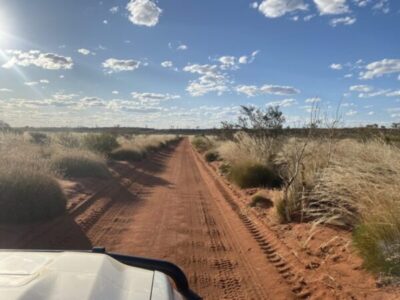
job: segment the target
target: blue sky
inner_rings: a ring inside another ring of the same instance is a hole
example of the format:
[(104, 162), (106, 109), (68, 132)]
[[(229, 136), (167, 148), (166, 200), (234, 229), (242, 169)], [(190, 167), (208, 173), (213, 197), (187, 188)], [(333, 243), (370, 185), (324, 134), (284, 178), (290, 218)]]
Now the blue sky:
[(162, 128), (177, 127), (207, 127), (218, 126), (222, 120), (235, 120), (241, 104), (261, 106), (280, 105), (290, 126), (302, 125), (308, 117), (310, 107), (317, 101), (323, 111), (332, 114), (340, 101), (344, 124), (354, 126), (369, 123), (391, 124), (400, 120), (400, 2), (395, 0), (265, 0), (256, 2), (241, 0), (175, 0), (163, 1), (139, 0), (83, 0), (36, 0), (3, 0), (0, 5), (0, 118), (14, 126), (145, 126)]

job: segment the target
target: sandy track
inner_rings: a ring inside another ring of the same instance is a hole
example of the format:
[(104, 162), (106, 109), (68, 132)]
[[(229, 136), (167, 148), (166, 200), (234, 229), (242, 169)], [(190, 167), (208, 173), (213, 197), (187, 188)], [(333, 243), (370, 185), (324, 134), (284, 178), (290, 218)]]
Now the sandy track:
[(294, 295), (275, 268), (265, 260), (255, 241), (219, 192), (212, 188), (212, 179), (201, 171), (188, 140), (184, 140), (171, 155), (163, 158), (164, 167), (154, 168), (151, 162), (139, 168), (136, 176), (128, 175), (124, 182), (133, 182), (122, 195), (114, 195), (120, 198), (86, 233), (93, 245), (105, 246), (108, 250), (169, 260), (181, 266), (188, 275), (191, 286), (204, 297), (210, 299), (291, 299)]
[(187, 274), (192, 288), (206, 299), (290, 299), (307, 294), (304, 288), (295, 277), (296, 274), (290, 274), (290, 267), (277, 256), (275, 251), (261, 235), (250, 219), (240, 213), (204, 164), (194, 152), (188, 140), (184, 139), (176, 148), (164, 151), (145, 161), (134, 165), (123, 163), (114, 163), (111, 167), (115, 176), (113, 180), (98, 183), (97, 192), (81, 198), (80, 203), (70, 208), (68, 215), (47, 223), (24, 227), (14, 227), (8, 234), (14, 239), (7, 239), (6, 229), (0, 228), (2, 235), (0, 246), (12, 248), (36, 248), (87, 249), (93, 246), (104, 246), (110, 251), (169, 260), (179, 265)]

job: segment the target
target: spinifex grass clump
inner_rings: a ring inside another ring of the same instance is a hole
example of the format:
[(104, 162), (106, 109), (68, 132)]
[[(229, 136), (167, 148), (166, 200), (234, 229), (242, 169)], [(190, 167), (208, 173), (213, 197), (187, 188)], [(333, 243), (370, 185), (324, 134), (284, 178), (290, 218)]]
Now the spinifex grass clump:
[(67, 150), (62, 150), (55, 154), (51, 159), (52, 167), (60, 173), (67, 177), (89, 177), (106, 178), (110, 177), (110, 173), (107, 167), (105, 158), (101, 155), (81, 149), (69, 149)]
[(109, 154), (110, 158), (117, 160), (130, 161), (137, 161), (142, 159), (146, 157), (149, 152), (154, 152), (167, 147), (173, 143), (179, 140), (179, 137), (174, 135), (134, 135), (132, 136), (122, 137), (117, 140), (121, 146), (115, 149)]
[(113, 135), (111, 134), (103, 133), (101, 134), (88, 134), (84, 137), (83, 141), (83, 145), (90, 150), (96, 152), (107, 155), (113, 150), (119, 147), (119, 143), (117, 142), (117, 138)]
[(277, 175), (276, 171), (267, 166), (260, 164), (248, 162), (237, 164), (231, 166), (228, 177), (230, 180), (242, 188), (261, 187), (279, 187), (281, 183), (280, 179)]
[(218, 151), (223, 160), (229, 164), (229, 171), (227, 175), (228, 178), (240, 187), (244, 188), (255, 187), (279, 187), (282, 183), (272, 160), (278, 148), (279, 143), (277, 139), (269, 138), (261, 136), (252, 136), (244, 132), (240, 132), (234, 135), (234, 141), (227, 141), (223, 143), (218, 147)]
[(204, 135), (197, 135), (191, 138), (191, 142), (194, 147), (198, 152), (202, 153), (207, 151), (213, 148), (214, 146), (213, 140), (209, 137)]
[(127, 147), (121, 147), (112, 151), (109, 155), (111, 159), (122, 161), (138, 161), (146, 157), (146, 153), (139, 150)]
[(41, 153), (40, 147), (27, 141), (21, 136), (10, 134), (2, 134), (0, 137), (0, 223), (22, 223), (41, 220), (46, 220), (64, 213), (66, 208), (66, 199), (58, 183), (55, 179), (56, 173), (53, 172), (48, 162)]
[(210, 150), (206, 152), (204, 156), (206, 161), (208, 162), (212, 162), (218, 160), (219, 158), (219, 153), (215, 150)]

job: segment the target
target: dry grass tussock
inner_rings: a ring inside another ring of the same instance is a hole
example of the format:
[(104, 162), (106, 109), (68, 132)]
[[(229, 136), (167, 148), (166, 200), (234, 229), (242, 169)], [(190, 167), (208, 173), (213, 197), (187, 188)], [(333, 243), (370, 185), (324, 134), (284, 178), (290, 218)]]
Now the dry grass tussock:
[(65, 197), (59, 185), (54, 177), (58, 175), (51, 167), (50, 161), (42, 154), (41, 147), (26, 140), (25, 137), (20, 135), (0, 133), (0, 222), (26, 222), (47, 219), (61, 214), (65, 211), (66, 203)]
[(177, 141), (180, 137), (173, 135), (135, 135), (137, 136), (122, 137), (118, 138), (118, 142), (120, 146), (111, 152), (110, 157), (117, 160), (123, 160), (134, 161), (142, 159), (151, 151), (156, 151), (171, 144), (172, 143)]
[[(232, 141), (225, 142), (217, 148), (223, 162), (225, 174), (240, 186), (247, 186), (247, 179), (258, 180), (261, 176), (279, 176), (283, 181), (283, 198), (276, 208), (283, 221), (309, 221), (334, 225), (353, 230), (354, 244), (365, 260), (365, 265), (372, 270), (400, 276), (400, 153), (398, 147), (381, 140), (358, 141), (353, 139), (336, 140), (328, 138), (288, 138), (280, 140), (252, 137), (245, 133), (238, 133)], [(244, 166), (255, 166), (261, 166), (265, 168), (253, 169)]]
[[(373, 140), (362, 142), (347, 139), (336, 142), (333, 148), (327, 141), (311, 141), (307, 148), (304, 158), (300, 165), (300, 170), (299, 174), (287, 191), (286, 207), (278, 206), (278, 213), (285, 219), (285, 208), (289, 211), (291, 219), (302, 221), (312, 220), (317, 223), (324, 223), (354, 229), (354, 244), (365, 260), (365, 265), (372, 270), (392, 275), (400, 275), (400, 153), (397, 147), (390, 145), (379, 140)], [(283, 148), (277, 159), (284, 178), (288, 178), (293, 173), (295, 159), (300, 145), (296, 146), (293, 141), (289, 141)]]
[(278, 140), (274, 139), (270, 137), (258, 137), (252, 136), (244, 132), (239, 132), (234, 135), (234, 139), (231, 141), (227, 141), (223, 143), (217, 148), (220, 155), (224, 160), (232, 164), (245, 163), (269, 164), (272, 158), (276, 153), (279, 146)]
[(53, 169), (67, 177), (88, 177), (107, 178), (111, 176), (106, 164), (106, 158), (102, 154), (94, 153), (86, 149), (78, 148), (58, 148), (54, 152), (54, 153), (51, 157), (51, 164)]
[(250, 135), (244, 132), (239, 132), (234, 135), (234, 140), (222, 143), (217, 149), (220, 156), (229, 166), (227, 174), (228, 178), (243, 188), (262, 186), (277, 187), (281, 185), (281, 181), (275, 169), (275, 165), (273, 160), (279, 147), (280, 141), (269, 137), (260, 136), (260, 137)]

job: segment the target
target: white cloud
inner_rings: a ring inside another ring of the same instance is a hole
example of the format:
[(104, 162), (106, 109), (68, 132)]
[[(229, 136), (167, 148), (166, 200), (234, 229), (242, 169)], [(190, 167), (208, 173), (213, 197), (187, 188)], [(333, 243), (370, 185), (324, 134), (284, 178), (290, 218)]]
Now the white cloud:
[(12, 90), (7, 88), (0, 88), (0, 92), (12, 92)]
[(372, 91), (373, 89), (373, 87), (366, 85), (352, 85), (354, 86), (350, 86), (349, 90), (352, 91), (358, 92), (362, 92), (367, 93)]
[(307, 22), (308, 21), (309, 21), (316, 16), (313, 14), (311, 14), (306, 16), (302, 19)]
[(6, 50), (6, 54), (9, 56), (7, 62), (2, 65), (2, 67), (7, 69), (11, 68), (15, 65), (26, 67), (31, 66), (36, 66), (45, 69), (53, 70), (66, 69), (71, 69), (73, 65), (73, 62), (71, 58), (52, 53), (42, 53), (37, 50), (31, 50), (27, 52), (16, 50)]
[(389, 0), (377, 0), (377, 3), (371, 8), (374, 10), (379, 10), (384, 13), (389, 13), (390, 11), (389, 4)]
[(111, 7), (109, 11), (113, 14), (114, 14), (118, 13), (119, 9), (119, 7), (117, 6), (113, 6), (115, 7)]
[(105, 69), (109, 71), (107, 72), (110, 73), (124, 71), (131, 71), (136, 69), (140, 67), (141, 62), (132, 59), (126, 60), (117, 59), (113, 58), (110, 58), (105, 61), (102, 64)]
[(371, 116), (375, 114), (375, 112), (373, 111), (369, 111), (371, 112), (366, 113)]
[(205, 65), (193, 64), (189, 64), (183, 68), (183, 71), (198, 74), (203, 75), (209, 73), (213, 73), (217, 71), (217, 66), (215, 65), (203, 64)]
[(336, 27), (338, 25), (351, 25), (355, 23), (357, 19), (355, 17), (345, 16), (347, 17), (335, 18), (330, 21), (330, 25), (333, 27)]
[(161, 63), (161, 66), (165, 68), (172, 68), (173, 66), (173, 62), (171, 61), (165, 61)]
[(119, 94), (119, 91), (115, 90), (114, 91), (113, 89), (112, 94), (117, 95)]
[(290, 13), (299, 10), (307, 10), (308, 6), (302, 1), (304, 0), (263, 0), (258, 7), (258, 10), (266, 16), (266, 17), (271, 18), (275, 18), (280, 17), (288, 13)]
[(215, 92), (220, 95), (229, 90), (228, 85), (228, 80), (225, 74), (222, 74), (218, 69), (218, 65), (211, 65), (207, 64), (203, 65), (195, 64), (191, 64), (184, 67), (183, 71), (195, 74), (202, 75), (197, 79), (189, 82), (189, 84), (186, 89), (190, 95), (195, 96), (201, 96), (206, 94), (210, 92)]
[(201, 76), (197, 79), (193, 81), (191, 81), (186, 89), (190, 95), (195, 96), (201, 96), (206, 94), (210, 92), (215, 92), (220, 95), (229, 90), (227, 85), (228, 81), (224, 74), (216, 73), (208, 73)]
[(255, 9), (258, 8), (258, 3), (256, 2), (252, 2), (250, 5), (250, 7)]
[(349, 8), (347, 4), (346, 5), (346, 0), (313, 0), (316, 5), (321, 15), (332, 14), (341, 14), (349, 12)]
[(352, 78), (353, 76), (353, 74), (349, 73), (350, 74), (346, 74), (345, 73), (344, 78)]
[(316, 103), (321, 101), (321, 98), (319, 97), (315, 97), (311, 98), (307, 98), (305, 101), (305, 103)]
[(32, 81), (28, 82), (23, 83), (28, 86), (34, 86), (38, 84), (40, 82), (35, 81)]
[(40, 83), (45, 84), (49, 84), (50, 82), (50, 81), (46, 79), (43, 79), (39, 80)]
[(79, 95), (71, 93), (72, 94), (66, 94), (62, 92), (59, 92), (53, 95), (53, 97), (54, 99), (62, 101), (63, 100), (70, 100), (79, 96)]
[(239, 69), (239, 65), (242, 64), (248, 64), (252, 63), (255, 59), (256, 56), (259, 52), (259, 50), (255, 50), (257, 51), (253, 51), (250, 55), (243, 55), (239, 57), (231, 56), (222, 56), (217, 59), (217, 61), (221, 64), (220, 68), (224, 70), (235, 70)]
[(236, 92), (240, 94), (244, 94), (249, 97), (250, 97), (263, 94), (284, 95), (292, 95), (300, 93), (301, 92), (297, 89), (293, 87), (288, 86), (270, 85), (265, 84), (264, 86), (258, 87), (254, 85), (239, 85), (235, 87)]
[(282, 100), (274, 101), (267, 103), (267, 106), (276, 106), (285, 107), (289, 107), (298, 103), (297, 102), (295, 99), (284, 99)]
[(153, 1), (149, 0), (131, 0), (126, 7), (130, 14), (128, 19), (133, 23), (137, 25), (146, 26), (150, 27), (154, 26), (159, 22), (159, 18), (162, 12), (162, 10)]
[(365, 71), (361, 72), (360, 75), (360, 79), (371, 79), (375, 78), (380, 77), (386, 74), (396, 73), (400, 73), (400, 59), (382, 59), (384, 60), (372, 62), (366, 66), (365, 67)]
[(340, 64), (336, 64), (334, 63), (330, 65), (330, 68), (334, 70), (342, 70), (343, 68), (344, 67)]
[(346, 116), (353, 116), (357, 114), (358, 112), (355, 110), (350, 110), (346, 112)]
[(387, 96), (387, 93), (391, 91), (389, 90), (384, 90), (380, 89), (380, 90), (373, 91), (360, 93), (358, 96), (360, 98), (368, 98), (380, 96)]
[(184, 51), (188, 49), (188, 46), (183, 44), (179, 45), (176, 49), (182, 51)]
[(221, 69), (234, 69), (238, 68), (237, 65), (237, 61), (236, 57), (232, 56), (223, 56), (218, 59), (218, 60), (221, 64)]
[(252, 97), (257, 95), (258, 93), (258, 87), (254, 85), (238, 85), (240, 86), (236, 86), (235, 90), (240, 94), (244, 94), (249, 97)]
[(393, 91), (386, 94), (386, 96), (391, 97), (400, 97), (400, 90), (395, 90), (397, 91)]
[(259, 50), (255, 50), (257, 51), (253, 51), (249, 56), (244, 55), (239, 57), (238, 61), (240, 65), (241, 64), (245, 64), (252, 63), (255, 59), (256, 56), (259, 52)]
[(180, 97), (181, 96), (172, 94), (152, 93), (148, 93), (132, 92), (131, 94), (133, 99), (141, 103), (142, 104), (152, 105), (156, 105), (163, 101), (170, 100), (179, 99)]
[(288, 86), (270, 85), (264, 85), (260, 87), (260, 93), (265, 94), (284, 95), (292, 95), (300, 93), (301, 92), (297, 89), (293, 87)]
[(81, 48), (76, 51), (83, 55), (87, 55), (91, 54), (91, 51), (87, 49), (83, 48)]
[(107, 25), (108, 24), (108, 20), (103, 20), (103, 24)]

